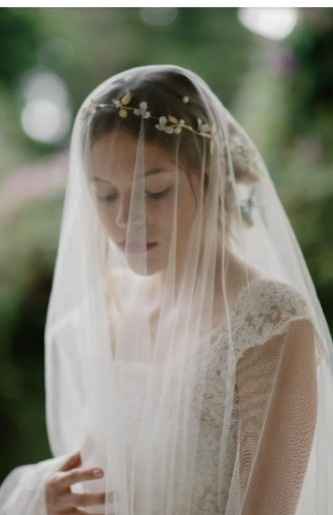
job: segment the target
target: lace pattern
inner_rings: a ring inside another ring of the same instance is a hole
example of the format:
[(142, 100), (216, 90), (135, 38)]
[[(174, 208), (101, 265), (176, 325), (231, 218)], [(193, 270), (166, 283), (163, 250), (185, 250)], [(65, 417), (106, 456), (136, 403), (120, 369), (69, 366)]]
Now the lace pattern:
[[(208, 360), (205, 367), (205, 379), (199, 378), (193, 400), (203, 394), (203, 404), (200, 409), (201, 425), (198, 450), (196, 484), (192, 507), (193, 515), (203, 514), (208, 515), (228, 515), (234, 512), (232, 506), (240, 500), (229, 498), (230, 491), (239, 492), (238, 481), (244, 489), (256, 448), (273, 380), (279, 353), (273, 349), (263, 361), (255, 351), (243, 366), (240, 359), (248, 348), (261, 345), (275, 336), (283, 333), (292, 319), (310, 318), (307, 304), (301, 294), (288, 284), (269, 279), (261, 279), (252, 282), (249, 287), (242, 292), (232, 312), (230, 323), (235, 355), (240, 372), (240, 388), (252, 386), (247, 393), (245, 410), (241, 413), (245, 431), (240, 438), (238, 395), (237, 383), (234, 391), (229, 441), (223, 472), (223, 484), (218, 484), (217, 463), (217, 451), (223, 425), (224, 412), (226, 408), (225, 387), (227, 381), (235, 385), (236, 367), (227, 368), (227, 351), (230, 345), (227, 328), (222, 328), (209, 343), (209, 349), (203, 348), (202, 357)], [(217, 505), (217, 494), (218, 486), (222, 491), (223, 512)], [(238, 458), (243, 462), (240, 477), (238, 474)]]
[(265, 342), (269, 338), (275, 335), (282, 334), (286, 329), (289, 322), (294, 319), (303, 318), (307, 318), (311, 319), (307, 303), (299, 292), (288, 284), (265, 279), (255, 284), (247, 296), (242, 298), (237, 310), (234, 322), (235, 339), (237, 342), (237, 348), (238, 358), (248, 348), (253, 345), (259, 345)]

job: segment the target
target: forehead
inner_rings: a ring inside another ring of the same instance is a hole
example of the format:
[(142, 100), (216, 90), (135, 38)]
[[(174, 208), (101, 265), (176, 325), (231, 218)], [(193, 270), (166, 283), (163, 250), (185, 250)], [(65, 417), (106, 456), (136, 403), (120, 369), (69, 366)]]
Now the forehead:
[[(112, 131), (99, 138), (92, 146), (91, 151), (91, 162), (93, 174), (101, 177), (105, 176), (122, 174), (133, 174), (139, 148), (137, 139), (129, 133), (122, 131)], [(167, 167), (169, 170), (175, 167), (175, 161), (172, 155), (158, 144), (146, 141), (142, 147), (144, 154), (145, 170), (155, 167)]]

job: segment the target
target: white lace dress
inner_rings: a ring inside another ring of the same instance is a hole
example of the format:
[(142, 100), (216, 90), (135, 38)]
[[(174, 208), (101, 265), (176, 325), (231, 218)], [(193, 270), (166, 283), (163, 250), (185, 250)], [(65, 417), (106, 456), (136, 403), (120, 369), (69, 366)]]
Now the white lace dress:
[[(202, 352), (202, 359), (208, 360), (204, 381), (197, 380), (196, 388), (199, 396), (203, 395), (203, 405), (200, 409), (200, 429), (198, 451), (196, 466), (194, 494), (191, 515), (227, 515), (238, 512), (240, 506), (228, 504), (229, 490), (239, 484), (244, 487), (255, 451), (262, 422), (267, 399), (270, 395), (274, 372), (279, 354), (271, 347), (266, 355), (254, 352), (247, 358), (245, 352), (249, 348), (261, 345), (274, 336), (283, 334), (291, 319), (309, 317), (307, 304), (297, 290), (282, 282), (260, 278), (252, 281), (249, 286), (241, 292), (230, 314), (231, 326), (237, 361), (233, 374), (237, 373), (237, 382), (232, 413), (232, 423), (226, 461), (224, 465), (222, 489), (224, 510), (218, 509), (217, 498), (217, 489), (218, 473), (217, 469), (219, 441), (224, 415), (224, 383), (221, 379), (226, 370), (227, 331), (223, 326), (214, 330), (208, 341), (208, 347), (204, 346)], [(239, 441), (239, 417), (238, 394), (240, 390), (247, 404), (242, 407), (242, 433)], [(132, 396), (133, 402), (131, 416), (135, 419), (135, 398), (136, 386), (131, 387), (129, 380), (126, 387), (132, 389), (126, 393)], [(156, 470), (156, 515), (164, 512), (163, 505), (158, 506), (158, 470)], [(144, 500), (142, 505), (138, 496), (136, 515), (144, 515)], [(183, 509), (180, 505), (174, 515), (182, 515)], [(237, 449), (237, 440), (241, 443)]]
[[(230, 488), (240, 484), (244, 488), (256, 449), (265, 411), (266, 403), (270, 395), (279, 352), (274, 351), (274, 342), (265, 354), (260, 351), (260, 346), (275, 336), (283, 334), (291, 319), (309, 317), (308, 307), (302, 296), (295, 289), (284, 283), (262, 278), (253, 281), (248, 288), (243, 290), (231, 313), (231, 327), (237, 364), (234, 370), (237, 376), (227, 459), (224, 464), (222, 489), (224, 509), (219, 511), (217, 505), (217, 451), (223, 422), (224, 404), (224, 382), (218, 380), (226, 371), (226, 363), (227, 333), (225, 327), (215, 333), (210, 341), (208, 352), (204, 354), (208, 360), (204, 408), (201, 417), (201, 426), (197, 480), (193, 505), (193, 515), (221, 515), (238, 513), (240, 506), (228, 504)], [(239, 437), (239, 391), (243, 400), (241, 420), (242, 430)], [(252, 351), (249, 355), (244, 352), (252, 347)], [(237, 499), (238, 495), (232, 495), (232, 499)], [(240, 444), (237, 449), (237, 440)]]

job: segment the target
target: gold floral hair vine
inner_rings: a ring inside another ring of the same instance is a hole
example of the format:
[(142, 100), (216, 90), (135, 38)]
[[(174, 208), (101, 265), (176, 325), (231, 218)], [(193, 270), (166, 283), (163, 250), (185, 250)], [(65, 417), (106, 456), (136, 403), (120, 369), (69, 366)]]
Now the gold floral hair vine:
[[(128, 91), (125, 95), (118, 99), (112, 99), (112, 103), (101, 103), (91, 100), (89, 104), (82, 109), (83, 116), (88, 115), (92, 115), (101, 110), (112, 110), (117, 109), (119, 117), (123, 119), (127, 118), (129, 113), (133, 112), (134, 115), (139, 116), (144, 119), (153, 119), (159, 121), (154, 126), (159, 130), (169, 134), (180, 134), (183, 129), (190, 131), (205, 138), (210, 139), (209, 148), (210, 155), (213, 152), (214, 140), (216, 129), (215, 125), (209, 126), (207, 123), (203, 122), (201, 118), (197, 118), (197, 130), (190, 125), (185, 123), (184, 119), (178, 119), (172, 115), (164, 115), (157, 117), (152, 115), (148, 108), (148, 102), (142, 101), (135, 107), (130, 105), (132, 98), (132, 94)], [(255, 206), (254, 195), (255, 192), (253, 188), (248, 198), (238, 203), (242, 219), (250, 226), (254, 224), (253, 217), (253, 210)], [(228, 168), (227, 176), (227, 180), (233, 182), (231, 170)], [(191, 99), (187, 96), (183, 96), (182, 101), (187, 104)]]
[[(129, 113), (133, 112), (134, 115), (139, 116), (144, 119), (152, 119), (157, 121), (155, 127), (159, 130), (169, 134), (180, 134), (183, 130), (187, 130), (202, 137), (210, 139), (210, 153), (212, 153), (213, 147), (213, 137), (216, 131), (216, 127), (204, 122), (199, 116), (197, 119), (197, 128), (195, 129), (190, 125), (186, 123), (184, 119), (179, 119), (172, 115), (164, 115), (157, 117), (152, 115), (152, 114), (148, 109), (148, 103), (145, 101), (141, 101), (138, 106), (135, 107), (130, 105), (132, 98), (131, 92), (129, 91), (119, 99), (112, 99), (112, 104), (101, 103), (91, 100), (90, 104), (84, 108), (84, 112), (92, 115), (93, 114), (100, 110), (117, 108), (119, 117), (124, 119), (127, 118)], [(182, 101), (185, 103), (189, 103), (191, 99), (187, 96), (183, 96)]]

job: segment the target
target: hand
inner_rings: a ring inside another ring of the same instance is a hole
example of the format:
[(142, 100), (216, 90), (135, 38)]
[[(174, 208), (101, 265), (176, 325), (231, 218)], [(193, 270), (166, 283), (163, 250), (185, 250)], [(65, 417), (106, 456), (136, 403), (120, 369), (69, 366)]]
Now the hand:
[(80, 451), (70, 456), (60, 469), (55, 472), (48, 480), (46, 484), (46, 497), (47, 515), (57, 515), (61, 514), (72, 515), (95, 515), (95, 514), (79, 508), (93, 506), (105, 503), (105, 493), (76, 494), (71, 491), (71, 485), (86, 480), (94, 480), (103, 477), (103, 470), (99, 468), (91, 468), (76, 470), (82, 463), (81, 460)]

